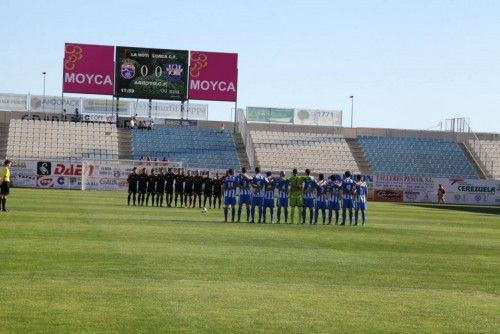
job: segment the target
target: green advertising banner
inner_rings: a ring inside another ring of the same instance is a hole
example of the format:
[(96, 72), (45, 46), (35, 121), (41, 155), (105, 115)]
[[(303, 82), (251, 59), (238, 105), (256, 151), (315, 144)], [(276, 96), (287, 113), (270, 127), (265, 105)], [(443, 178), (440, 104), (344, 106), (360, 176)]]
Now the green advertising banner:
[(186, 100), (187, 86), (188, 58), (188, 51), (178, 50), (156, 49), (128, 47), (123, 47), (117, 46), (116, 53), (115, 95), (121, 97), (152, 99), (169, 100)]
[(294, 120), (294, 109), (276, 108), (252, 107), (246, 107), (246, 117), (248, 122), (274, 123), (278, 123), (293, 124)]

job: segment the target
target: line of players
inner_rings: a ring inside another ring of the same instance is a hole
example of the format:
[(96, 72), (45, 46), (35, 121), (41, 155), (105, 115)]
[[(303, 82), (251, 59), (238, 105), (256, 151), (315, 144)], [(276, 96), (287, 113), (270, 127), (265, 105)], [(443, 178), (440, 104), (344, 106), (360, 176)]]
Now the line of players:
[(209, 174), (202, 175), (199, 171), (188, 171), (185, 174), (184, 170), (179, 168), (176, 172), (170, 167), (165, 173), (163, 168), (152, 168), (148, 174), (145, 167), (134, 167), (132, 173), (129, 174), (127, 179), (128, 185), (128, 193), (127, 204), (135, 206), (148, 206), (151, 202), (151, 206), (163, 207), (164, 202), (167, 207), (177, 207), (178, 203), (183, 207), (196, 207), (197, 202), (199, 208), (206, 207), (208, 201), (209, 207), (216, 208), (217, 204), (221, 209), (222, 195), (222, 187), (223, 181), (217, 173), (214, 178), (209, 177)]
[(340, 199), (342, 199), (342, 221), (340, 225), (345, 225), (347, 213), (349, 211), (349, 223), (353, 225), (353, 207), (355, 211), (355, 220), (354, 225), (358, 224), (359, 210), (361, 213), (363, 226), (366, 222), (367, 196), (367, 185), (359, 175), (353, 180), (350, 172), (346, 171), (343, 178), (338, 175), (331, 175), (326, 181), (323, 174), (319, 174), (317, 181), (306, 168), (304, 177), (299, 175), (296, 168), (292, 172), (292, 176), (287, 178), (282, 170), (279, 177), (272, 177), (272, 172), (267, 172), (265, 177), (260, 171), (260, 167), (255, 167), (255, 176), (250, 176), (244, 167), (239, 175), (235, 176), (232, 169), (228, 170), (223, 184), (224, 196), (224, 221), (228, 222), (229, 209), (231, 209), (231, 222), (235, 222), (236, 200), (237, 189), (239, 189), (239, 204), (237, 214), (237, 222), (241, 222), (242, 206), (246, 205), (246, 221), (255, 223), (255, 211), (258, 210), (258, 223), (266, 223), (267, 210), (269, 210), (271, 223), (274, 223), (275, 192), (277, 188), (277, 224), (281, 219), (281, 210), (284, 214), (284, 222), (288, 224), (288, 206), (291, 206), (291, 223), (294, 223), (295, 208), (298, 208), (300, 224), (305, 224), (307, 212), (309, 212), (309, 224), (317, 224), (320, 212), (322, 216), (322, 224), (326, 222), (326, 214), (328, 210), (328, 224), (332, 224), (332, 213), (335, 212), (335, 225), (339, 221)]
[(362, 223), (365, 224), (367, 203), (366, 202), (367, 186), (358, 174), (356, 181), (352, 180), (350, 171), (345, 172), (343, 180), (339, 175), (331, 175), (326, 181), (323, 174), (319, 174), (317, 181), (310, 174), (310, 170), (306, 169), (304, 177), (299, 175), (295, 168), (292, 172), (292, 176), (287, 178), (282, 170), (279, 177), (272, 177), (271, 172), (267, 172), (265, 176), (260, 173), (260, 168), (256, 167), (254, 176), (248, 175), (246, 168), (242, 168), (241, 174), (234, 176), (233, 170), (228, 170), (223, 179), (217, 173), (214, 178), (210, 178), (207, 172), (204, 176), (198, 171), (184, 173), (184, 169), (178, 169), (176, 174), (170, 167), (165, 174), (162, 168), (152, 169), (148, 175), (144, 167), (138, 169), (134, 167), (132, 173), (128, 177), (128, 195), (127, 204), (143, 206), (154, 205), (162, 207), (164, 202), (169, 207), (176, 207), (179, 202), (181, 207), (195, 207), (198, 199), (198, 208), (205, 207), (208, 201), (209, 207), (221, 207), (221, 198), (224, 193), (224, 216), (227, 223), (229, 210), (231, 207), (231, 222), (235, 221), (237, 189), (239, 189), (239, 204), (237, 214), (237, 222), (241, 221), (243, 205), (246, 207), (246, 221), (254, 223), (256, 208), (258, 216), (258, 223), (265, 223), (268, 209), (271, 222), (274, 224), (275, 192), (277, 188), (277, 223), (280, 223), (282, 210), (285, 223), (288, 223), (288, 207), (291, 207), (291, 223), (294, 223), (295, 208), (298, 208), (299, 220), (304, 225), (308, 211), (310, 224), (317, 224), (321, 212), (323, 225), (328, 217), (328, 224), (332, 224), (333, 212), (335, 216), (335, 224), (339, 223), (339, 212), (342, 207), (342, 221), (341, 225), (345, 225), (348, 210), (350, 226), (353, 222), (353, 209), (355, 209), (355, 225), (357, 225), (359, 211), (361, 211)]

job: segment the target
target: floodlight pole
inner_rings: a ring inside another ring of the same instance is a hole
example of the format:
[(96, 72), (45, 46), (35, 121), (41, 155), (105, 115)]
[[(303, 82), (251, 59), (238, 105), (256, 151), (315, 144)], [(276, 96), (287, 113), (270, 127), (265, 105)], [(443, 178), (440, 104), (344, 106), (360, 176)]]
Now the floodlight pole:
[[(237, 95), (235, 99), (234, 110), (234, 124), (233, 133), (236, 133), (237, 129), (238, 115), (238, 110)], [(236, 85), (238, 85), (238, 76), (239, 72), (238, 71), (238, 67), (236, 70)]]
[(235, 101), (234, 110), (234, 120), (233, 133), (236, 133), (237, 125), (237, 101)]
[(43, 94), (42, 107), (44, 113), (45, 111), (45, 89), (46, 85), (45, 87), (46, 81), (46, 72), (44, 72), (46, 71), (42, 72), (43, 78)]
[(351, 119), (350, 126), (352, 129), (353, 125), (353, 104), (354, 96), (352, 95), (350, 96), (351, 102)]

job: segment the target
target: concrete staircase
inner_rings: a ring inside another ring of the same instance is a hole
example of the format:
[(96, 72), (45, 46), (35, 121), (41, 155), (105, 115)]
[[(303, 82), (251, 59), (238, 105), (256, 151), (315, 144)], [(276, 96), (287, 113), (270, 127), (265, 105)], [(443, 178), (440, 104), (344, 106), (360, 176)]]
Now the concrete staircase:
[(235, 144), (236, 148), (241, 167), (247, 167), (247, 169), (252, 166), (249, 166), (249, 162), (244, 144), (243, 139), (240, 133), (234, 133), (233, 138), (234, 136)]
[(360, 174), (367, 175), (373, 175), (373, 171), (365, 154), (361, 145), (356, 138), (346, 138), (346, 141), (354, 158), (359, 170)]
[(118, 144), (119, 159), (133, 160), (132, 147), (131, 130), (127, 128), (118, 128), (117, 134)]
[(492, 178), (492, 175), (488, 173), (486, 168), (483, 164), (479, 158), (474, 152), (467, 144), (463, 143), (459, 143), (459, 145), (467, 158), (474, 169), (479, 178), (483, 179)]
[(10, 157), (6, 157), (8, 140), (9, 128), (9, 123), (0, 123), (0, 158), (2, 165), (4, 159)]

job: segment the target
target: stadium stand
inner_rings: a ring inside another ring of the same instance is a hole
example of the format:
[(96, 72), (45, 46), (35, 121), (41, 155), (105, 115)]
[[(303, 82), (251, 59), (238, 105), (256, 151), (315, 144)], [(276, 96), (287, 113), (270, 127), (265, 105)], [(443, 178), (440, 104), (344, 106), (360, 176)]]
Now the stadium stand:
[(7, 156), (14, 158), (53, 159), (71, 161), (79, 161), (86, 158), (99, 160), (102, 159), (118, 159), (118, 152), (117, 131), (115, 126), (111, 124), (99, 123), (84, 123), (11, 119), (9, 127), (9, 136), (7, 148)]
[(9, 133), (9, 123), (1, 123), (0, 121), (0, 160), (3, 160), (7, 155), (8, 133)]
[(489, 140), (475, 139), (468, 141), (468, 147), (472, 150), (475, 155), (481, 162), (491, 178), (496, 179), (500, 179), (500, 140)]
[(358, 139), (361, 144), (374, 172), (378, 174), (405, 175), (412, 176), (449, 177), (476, 178), (478, 177), (462, 150), (455, 141), (448, 139), (401, 137), (359, 136)]
[(143, 156), (160, 159), (164, 157), (171, 161), (182, 162), (185, 167), (193, 168), (214, 169), (240, 168), (240, 164), (237, 153), (233, 136), (230, 132), (206, 128), (190, 127), (184, 127), (180, 128), (163, 126), (158, 126), (153, 130), (145, 130), (131, 129), (132, 137), (133, 155), (134, 159), (138, 159)]
[(346, 170), (350, 170), (357, 173), (359, 169), (344, 137), (337, 135), (322, 133), (309, 133), (266, 131), (252, 131), (250, 132), (255, 148), (255, 153), (257, 160), (262, 168), (266, 170), (289, 170), (294, 168), (303, 169), (308, 168), (312, 169), (316, 172), (342, 172)]

